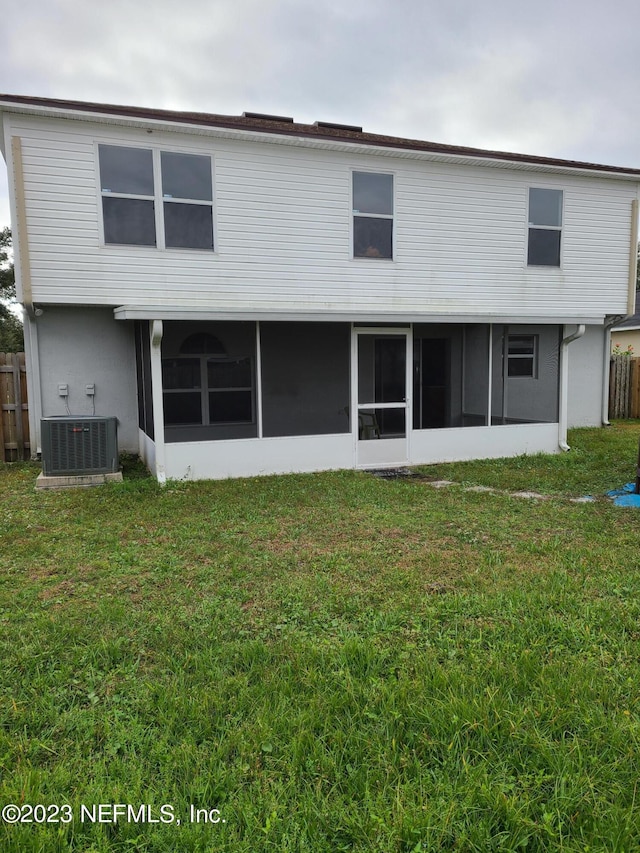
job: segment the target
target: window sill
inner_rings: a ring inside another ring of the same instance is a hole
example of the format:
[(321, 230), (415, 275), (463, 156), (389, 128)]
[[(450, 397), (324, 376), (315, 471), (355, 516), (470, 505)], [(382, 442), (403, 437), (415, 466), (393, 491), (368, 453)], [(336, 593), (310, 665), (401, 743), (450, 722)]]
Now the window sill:
[(218, 257), (219, 253), (216, 249), (186, 248), (174, 247), (163, 247), (123, 243), (123, 244), (100, 242), (99, 249), (110, 251), (121, 251), (134, 252), (145, 251), (151, 253), (167, 253), (171, 254), (184, 253), (194, 253), (205, 254)]
[(392, 264), (396, 263), (396, 258), (367, 257), (363, 256), (354, 257), (356, 256), (350, 258), (350, 261), (363, 262), (367, 264), (376, 263), (381, 263)]

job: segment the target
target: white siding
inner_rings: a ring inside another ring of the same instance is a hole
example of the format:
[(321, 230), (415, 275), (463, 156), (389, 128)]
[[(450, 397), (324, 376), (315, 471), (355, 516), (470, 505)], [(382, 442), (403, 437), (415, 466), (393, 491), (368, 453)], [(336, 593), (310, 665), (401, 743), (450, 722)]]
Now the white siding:
[[(409, 158), (406, 153), (365, 155), (292, 146), (212, 139), (204, 136), (66, 121), (6, 115), (9, 133), (22, 139), (33, 295), (34, 302), (106, 305), (179, 305), (193, 309), (409, 312), (453, 314), (542, 315), (560, 319), (568, 315), (600, 316), (626, 311), (631, 202), (638, 192), (636, 183), (606, 178), (449, 164)], [(96, 154), (98, 141), (206, 153), (214, 156), (216, 253), (101, 245)], [(396, 202), (394, 262), (350, 259), (350, 172), (352, 168), (394, 173)], [(531, 185), (564, 189), (563, 269), (526, 268), (527, 187)]]

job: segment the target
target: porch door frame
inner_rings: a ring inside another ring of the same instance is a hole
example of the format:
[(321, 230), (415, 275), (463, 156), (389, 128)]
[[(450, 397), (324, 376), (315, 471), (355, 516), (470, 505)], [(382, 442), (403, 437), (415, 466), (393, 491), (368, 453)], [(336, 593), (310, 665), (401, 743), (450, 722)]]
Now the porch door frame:
[[(351, 401), (350, 420), (354, 446), (354, 459), (356, 468), (372, 468), (395, 467), (410, 464), (410, 446), (412, 427), (413, 353), (413, 333), (412, 326), (394, 327), (369, 327), (352, 324), (351, 370)], [(375, 401), (359, 402), (359, 340), (360, 336), (381, 337), (403, 337), (405, 341), (405, 391), (403, 400), (389, 403), (376, 403)], [(398, 438), (359, 440), (359, 411), (371, 409), (380, 409), (405, 410), (405, 436)]]

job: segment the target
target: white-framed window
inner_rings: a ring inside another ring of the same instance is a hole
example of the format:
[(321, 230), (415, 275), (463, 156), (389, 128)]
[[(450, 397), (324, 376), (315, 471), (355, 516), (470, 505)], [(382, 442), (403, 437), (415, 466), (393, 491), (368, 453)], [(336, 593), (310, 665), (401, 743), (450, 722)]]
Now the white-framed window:
[(353, 258), (393, 259), (394, 199), (393, 175), (380, 173), (353, 171), (352, 176), (353, 250)]
[(563, 211), (563, 190), (530, 187), (528, 197), (528, 241), (527, 262), (528, 266), (541, 266), (560, 267), (561, 255), (561, 238)]
[(535, 378), (537, 374), (538, 344), (538, 336), (534, 334), (509, 334), (507, 341), (507, 376), (512, 377), (526, 377)]
[(210, 156), (104, 144), (98, 144), (98, 151), (101, 198), (105, 244), (130, 245), (213, 250), (213, 195), (212, 164)]

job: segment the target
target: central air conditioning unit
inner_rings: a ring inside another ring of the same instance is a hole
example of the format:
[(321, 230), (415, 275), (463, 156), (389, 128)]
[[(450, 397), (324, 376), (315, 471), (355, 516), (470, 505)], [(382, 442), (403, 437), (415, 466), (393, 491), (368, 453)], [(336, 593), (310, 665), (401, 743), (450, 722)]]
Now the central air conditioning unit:
[(81, 416), (59, 416), (41, 419), (43, 475), (50, 476), (88, 475), (118, 472), (117, 417)]

